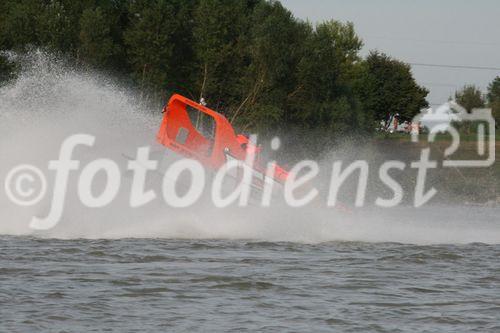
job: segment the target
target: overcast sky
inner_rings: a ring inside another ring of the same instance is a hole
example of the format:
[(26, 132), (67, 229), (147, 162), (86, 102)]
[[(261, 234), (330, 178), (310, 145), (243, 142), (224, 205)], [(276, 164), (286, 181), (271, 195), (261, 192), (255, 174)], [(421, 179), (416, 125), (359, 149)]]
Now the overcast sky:
[[(364, 41), (363, 56), (370, 50), (377, 49), (405, 62), (416, 63), (487, 67), (500, 68), (500, 0), (287, 0), (281, 0), (282, 4), (293, 12), (296, 17), (314, 22), (332, 19), (353, 22), (358, 33)], [(420, 84), (425, 86), (431, 91), (427, 99), (432, 104), (439, 104), (447, 101), (456, 89), (466, 84), (475, 84), (485, 91), (488, 85), (496, 76), (500, 76), (500, 70), (481, 70), (412, 66), (414, 75)]]

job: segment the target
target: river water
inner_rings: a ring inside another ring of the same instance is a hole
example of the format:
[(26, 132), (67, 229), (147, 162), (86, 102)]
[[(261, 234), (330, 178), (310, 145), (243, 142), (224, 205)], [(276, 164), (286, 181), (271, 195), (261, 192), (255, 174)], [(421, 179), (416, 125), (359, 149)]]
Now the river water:
[(304, 332), (500, 332), (500, 245), (473, 244), (459, 245), (414, 245), (395, 243), (335, 242), (313, 244), (240, 240), (184, 240), (162, 239), (65, 240), (2, 236), (0, 240), (0, 296), (1, 332), (73, 332), (96, 331), (137, 332), (235, 332)]

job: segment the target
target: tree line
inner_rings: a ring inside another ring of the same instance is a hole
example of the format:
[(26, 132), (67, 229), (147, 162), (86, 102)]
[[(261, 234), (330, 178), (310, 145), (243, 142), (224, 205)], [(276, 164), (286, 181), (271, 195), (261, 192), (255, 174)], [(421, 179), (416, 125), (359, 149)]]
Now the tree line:
[(456, 92), (454, 98), (458, 104), (464, 107), (469, 113), (475, 108), (491, 108), (493, 117), (495, 120), (497, 128), (500, 126), (500, 76), (497, 76), (489, 85), (487, 89), (487, 93), (483, 94), (481, 90), (474, 85), (467, 85)]
[[(415, 82), (409, 65), (376, 51), (363, 58), (359, 55), (363, 44), (352, 24), (331, 20), (314, 25), (296, 18), (277, 1), (255, 0), (23, 0), (2, 0), (0, 4), (0, 50), (25, 51), (30, 48), (41, 48), (63, 54), (79, 66), (87, 66), (124, 78), (140, 90), (144, 99), (165, 102), (172, 93), (178, 92), (198, 101), (202, 96), (210, 107), (222, 113), (241, 131), (254, 131), (266, 135), (287, 133), (301, 143), (305, 137), (313, 138), (310, 148), (320, 149), (337, 137), (349, 134), (369, 134), (376, 127), (374, 123), (392, 113), (398, 113), (409, 119), (429, 104), (425, 101), (428, 91)], [(0, 57), (0, 80), (6, 81), (15, 74), (15, 66), (4, 57)]]

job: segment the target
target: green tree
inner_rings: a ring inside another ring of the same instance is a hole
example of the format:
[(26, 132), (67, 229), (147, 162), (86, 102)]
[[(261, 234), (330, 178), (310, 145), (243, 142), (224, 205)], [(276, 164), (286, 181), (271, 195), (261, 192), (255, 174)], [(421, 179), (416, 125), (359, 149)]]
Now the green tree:
[(133, 70), (133, 76), (139, 84), (144, 95), (148, 91), (156, 91), (163, 90), (167, 83), (169, 75), (175, 68), (170, 67), (168, 59), (172, 56), (174, 43), (173, 39), (174, 33), (178, 24), (175, 17), (175, 8), (172, 2), (164, 0), (138, 0), (129, 3), (128, 12), (130, 24), (124, 33), (124, 38), (127, 48), (128, 58)]
[(172, 49), (171, 55), (167, 60), (167, 67), (172, 69), (169, 74), (167, 82), (163, 88), (170, 92), (176, 92), (181, 93), (193, 99), (197, 98), (196, 86), (199, 76), (199, 72), (195, 70), (198, 68), (195, 58), (195, 54), (193, 48), (194, 43), (193, 28), (194, 23), (193, 21), (194, 9), (196, 8), (198, 1), (171, 0), (175, 8), (176, 26), (171, 39)]
[(248, 40), (247, 57), (248, 65), (241, 79), (241, 85), (240, 100), (233, 110), (230, 119), (240, 127), (246, 130), (251, 129), (264, 133), (275, 132), (279, 127), (284, 128), (290, 120), (291, 102), (294, 92), (297, 88), (297, 67), (303, 55), (304, 41), (310, 32), (309, 26), (294, 19), (291, 13), (278, 2), (259, 2), (255, 7), (252, 14)]
[(40, 46), (39, 35), (39, 28), (37, 24), (39, 13), (43, 11), (43, 5), (42, 1), (32, 0), (34, 1), (24, 1), (6, 0), (0, 2), (1, 9), (0, 14), (0, 45), (3, 50), (24, 50), (28, 45)]
[(488, 105), (492, 110), (493, 116), (495, 120), (497, 128), (498, 127), (500, 127), (500, 76), (497, 76), (490, 84), (488, 87), (488, 91), (487, 95), (488, 101)]
[(394, 114), (398, 113), (405, 118), (412, 118), (419, 113), (422, 108), (428, 107), (428, 103), (425, 99), (428, 93), (428, 90), (418, 85), (413, 76), (409, 65), (394, 59), (382, 53), (376, 51), (370, 53), (366, 59), (360, 65), (358, 76), (356, 83), (356, 91), (361, 101), (363, 109), (367, 112), (372, 114), (375, 120), (385, 119), (390, 114)]
[(228, 1), (224, 0), (201, 0), (194, 10), (194, 20), (193, 31), (195, 56), (197, 61), (195, 69), (199, 74), (196, 84), (199, 92), (197, 98), (204, 96), (209, 103), (217, 108), (227, 112), (228, 108), (239, 100), (240, 87), (238, 82), (245, 70), (246, 38), (245, 34), (248, 29), (248, 16), (247, 1), (243, 0)]
[(76, 46), (76, 42), (74, 34), (75, 29), (71, 26), (75, 24), (70, 17), (64, 4), (58, 1), (52, 1), (45, 4), (35, 18), (37, 27), (38, 40), (40, 45), (53, 51), (65, 53), (73, 51)]
[[(484, 108), (486, 104), (485, 98), (480, 90), (476, 86), (472, 85), (466, 85), (460, 90), (455, 93), (455, 101), (461, 106), (470, 114), (474, 108)], [(472, 122), (465, 121), (457, 124), (456, 123), (456, 127), (460, 129), (466, 134), (470, 134), (474, 127)]]
[(111, 25), (113, 22), (104, 14), (100, 7), (94, 9), (90, 8), (84, 10), (80, 19), (80, 56), (82, 60), (91, 65), (99, 67), (112, 66), (113, 62), (113, 57), (120, 52), (119, 46), (114, 43), (111, 34)]
[(472, 85), (466, 85), (460, 90), (455, 93), (455, 101), (460, 105), (466, 109), (470, 113), (475, 108), (484, 108), (486, 103), (485, 99), (481, 91), (476, 86)]
[(358, 53), (362, 46), (362, 40), (356, 35), (352, 23), (345, 24), (335, 21), (328, 21), (318, 25), (307, 40), (305, 46), (306, 51), (299, 65), (299, 86), (302, 91), (297, 96), (296, 104), (299, 106), (296, 115), (298, 120), (307, 124), (312, 128), (322, 129), (323, 136), (331, 137), (334, 132), (345, 132), (359, 129), (363, 127), (363, 118), (352, 90), (351, 77), (354, 71), (355, 63), (359, 60)]
[(488, 87), (487, 98), (490, 103), (497, 100), (500, 100), (500, 76), (497, 76), (489, 85)]

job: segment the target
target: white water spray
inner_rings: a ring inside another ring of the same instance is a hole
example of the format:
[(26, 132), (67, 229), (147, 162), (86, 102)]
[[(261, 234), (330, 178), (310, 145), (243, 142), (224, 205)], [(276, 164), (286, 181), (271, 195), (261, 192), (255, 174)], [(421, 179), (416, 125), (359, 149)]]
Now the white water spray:
[[(2, 187), (0, 194), (0, 235), (36, 235), (61, 238), (117, 238), (134, 237), (251, 239), (270, 241), (284, 241), (313, 243), (331, 241), (397, 242), (419, 244), (480, 242), (494, 244), (500, 243), (500, 226), (497, 220), (499, 209), (476, 208), (472, 211), (454, 207), (428, 207), (418, 210), (403, 208), (388, 210), (367, 210), (345, 215), (333, 209), (294, 209), (290, 208), (218, 209), (210, 207), (185, 210), (175, 210), (160, 204), (150, 205), (140, 209), (130, 209), (122, 199), (106, 209), (90, 209), (82, 207), (76, 197), (76, 180), (70, 184), (63, 220), (55, 229), (39, 234), (29, 228), (31, 216), (45, 216), (50, 206), (48, 199), (33, 207), (18, 207), (8, 201)], [(43, 52), (35, 52), (25, 57), (23, 70), (17, 80), (0, 88), (0, 180), (5, 179), (7, 172), (17, 165), (27, 163), (46, 170), (48, 161), (57, 158), (61, 142), (70, 135), (83, 132), (97, 137), (96, 146), (91, 149), (81, 148), (74, 155), (85, 164), (97, 158), (108, 158), (118, 161), (123, 160), (123, 152), (131, 155), (140, 147), (154, 144), (156, 132), (161, 120), (161, 110), (143, 106), (133, 93), (110, 80), (94, 73), (77, 71)]]

